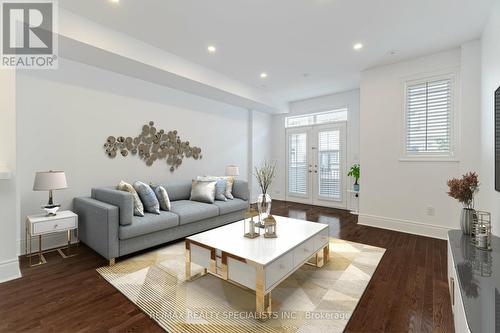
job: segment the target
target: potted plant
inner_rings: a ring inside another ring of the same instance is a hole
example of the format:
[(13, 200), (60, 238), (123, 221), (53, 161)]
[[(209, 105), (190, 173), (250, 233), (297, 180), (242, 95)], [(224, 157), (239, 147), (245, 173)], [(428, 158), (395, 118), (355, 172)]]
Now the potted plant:
[(276, 166), (273, 162), (273, 164), (265, 162), (259, 167), (255, 167), (254, 174), (261, 189), (261, 193), (258, 198), (257, 203), (258, 208), (259, 216), (263, 219), (270, 215), (271, 210), (271, 206), (272, 200), (268, 193), (268, 190), (275, 176)]
[(353, 190), (357, 192), (359, 192), (359, 185), (358, 181), (360, 177), (360, 166), (359, 164), (355, 164), (351, 166), (350, 170), (347, 175), (354, 178), (355, 179), (355, 183), (353, 185)]
[(472, 230), (474, 214), (474, 195), (478, 192), (479, 188), (478, 175), (474, 172), (467, 172), (461, 179), (453, 178), (447, 181), (449, 189), (448, 195), (457, 200), (463, 205), (460, 222), (462, 232), (467, 235), (470, 235)]

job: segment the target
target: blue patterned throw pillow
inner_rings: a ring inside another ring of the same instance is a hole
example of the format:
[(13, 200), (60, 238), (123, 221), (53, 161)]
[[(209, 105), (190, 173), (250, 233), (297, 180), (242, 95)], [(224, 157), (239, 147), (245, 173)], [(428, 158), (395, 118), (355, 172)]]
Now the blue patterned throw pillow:
[(221, 179), (217, 180), (215, 191), (215, 200), (223, 201), (227, 201), (227, 199), (225, 195), (226, 190), (226, 186), (227, 182), (225, 179)]
[(154, 192), (149, 185), (139, 181), (137, 181), (132, 185), (138, 194), (143, 204), (145, 212), (153, 213), (159, 215), (160, 213), (160, 205), (158, 200)]

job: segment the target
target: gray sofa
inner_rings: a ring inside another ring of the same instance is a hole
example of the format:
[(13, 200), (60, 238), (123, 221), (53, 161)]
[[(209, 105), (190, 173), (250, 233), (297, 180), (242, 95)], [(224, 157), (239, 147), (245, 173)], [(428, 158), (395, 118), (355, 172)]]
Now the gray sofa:
[(80, 197), (74, 199), (74, 211), (79, 217), (79, 226), (80, 240), (94, 250), (114, 264), (115, 258), (164, 243), (178, 239), (236, 221), (241, 220), (249, 205), (249, 191), (247, 182), (236, 179), (233, 188), (234, 200), (216, 201), (212, 204), (190, 201), (191, 180), (162, 184), (167, 191), (171, 202), (171, 211), (161, 211), (160, 215), (146, 213), (144, 217), (133, 216), (133, 197), (130, 193), (117, 190), (111, 187), (97, 188), (92, 189), (90, 197)]

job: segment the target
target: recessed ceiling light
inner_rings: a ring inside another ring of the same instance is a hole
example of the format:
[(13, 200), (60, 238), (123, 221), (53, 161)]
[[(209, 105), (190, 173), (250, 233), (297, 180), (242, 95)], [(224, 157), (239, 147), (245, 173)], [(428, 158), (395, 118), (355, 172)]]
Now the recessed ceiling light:
[(260, 74), (260, 78), (264, 79), (267, 78), (268, 74), (264, 72)]
[(119, 3), (120, 0), (109, 0), (114, 3)]
[(207, 47), (208, 52), (211, 53), (215, 53), (217, 49), (216, 48), (215, 46), (211, 45)]
[(356, 50), (361, 50), (363, 48), (363, 44), (361, 43), (356, 43), (353, 45), (353, 49)]

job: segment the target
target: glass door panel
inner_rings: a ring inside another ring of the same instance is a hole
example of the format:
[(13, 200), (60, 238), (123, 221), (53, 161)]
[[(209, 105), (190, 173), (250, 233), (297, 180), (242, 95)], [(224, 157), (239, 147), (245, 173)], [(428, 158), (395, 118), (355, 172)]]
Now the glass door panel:
[(318, 133), (318, 191), (316, 195), (338, 201), (341, 201), (341, 192), (340, 155), (340, 130), (334, 130), (322, 131)]
[(309, 183), (309, 173), (310, 175), (309, 161), (310, 157), (308, 145), (308, 133), (307, 129), (302, 131), (289, 131), (287, 139), (288, 151), (288, 195), (298, 197), (306, 198), (310, 196)]

